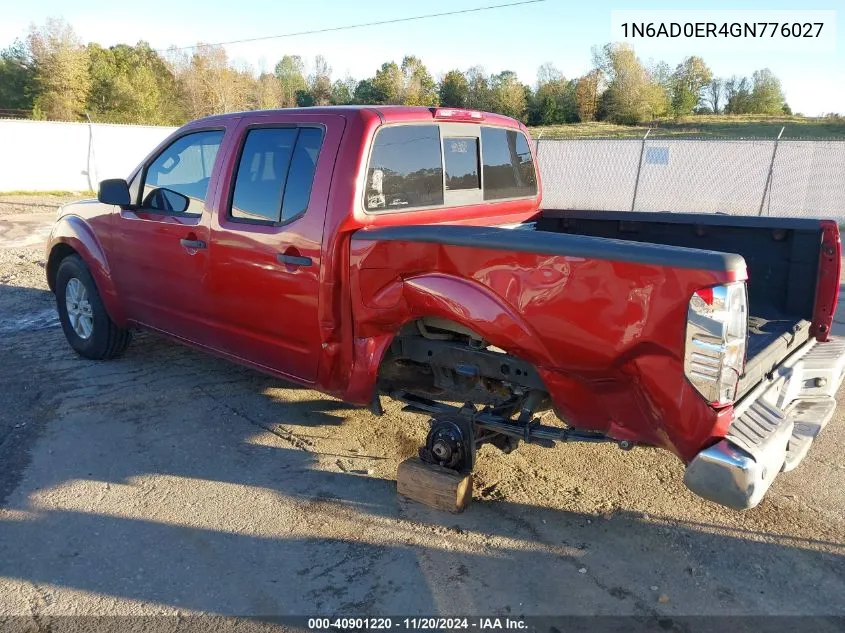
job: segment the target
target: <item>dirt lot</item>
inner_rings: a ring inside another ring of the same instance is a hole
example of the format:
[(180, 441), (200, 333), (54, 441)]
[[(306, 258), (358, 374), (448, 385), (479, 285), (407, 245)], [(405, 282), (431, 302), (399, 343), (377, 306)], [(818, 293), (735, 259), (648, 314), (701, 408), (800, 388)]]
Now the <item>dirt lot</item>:
[(739, 514), (699, 500), (682, 486), (682, 465), (668, 453), (640, 448), (626, 454), (611, 446), (567, 445), (552, 451), (527, 446), (507, 457), (486, 446), (482, 453), (472, 507), (457, 517), (396, 499), (395, 468), (426, 436), (425, 418), (401, 414), (393, 403), (381, 419), (323, 396), (146, 335), (138, 335), (124, 358), (108, 363), (87, 362), (74, 355), (63, 339), (44, 278), (41, 241), (60, 199), (0, 200), (0, 615), (111, 614), (210, 613), (235, 614), (637, 614), (845, 614), (845, 417), (840, 410), (800, 469), (778, 479), (761, 507)]

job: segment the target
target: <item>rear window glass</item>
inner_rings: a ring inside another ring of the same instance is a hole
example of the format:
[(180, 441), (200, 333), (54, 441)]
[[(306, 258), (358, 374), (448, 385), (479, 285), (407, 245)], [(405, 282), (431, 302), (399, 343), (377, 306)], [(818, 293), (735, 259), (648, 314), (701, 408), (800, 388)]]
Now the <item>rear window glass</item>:
[(532, 196), (537, 194), (537, 182), (531, 152), (525, 136), (520, 131), (482, 126), (481, 132), (483, 164), (484, 200), (490, 200)]
[(441, 205), (444, 199), (439, 128), (435, 125), (408, 125), (402, 126), (385, 127), (378, 132), (374, 142), (367, 176), (366, 195), (366, 209), (371, 210), (402, 210), (411, 208)]
[(481, 185), (478, 155), (478, 139), (474, 137), (445, 137), (444, 142), (444, 152), (446, 175), (446, 190), (456, 190), (480, 189)]

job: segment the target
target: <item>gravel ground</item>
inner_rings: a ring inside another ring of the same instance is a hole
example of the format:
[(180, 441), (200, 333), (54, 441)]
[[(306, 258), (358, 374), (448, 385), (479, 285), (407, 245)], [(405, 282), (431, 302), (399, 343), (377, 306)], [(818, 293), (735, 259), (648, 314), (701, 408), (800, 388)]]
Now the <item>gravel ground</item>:
[(124, 359), (101, 364), (73, 355), (57, 325), (52, 296), (46, 288), (42, 247), (27, 241), (53, 219), (58, 198), (14, 200), (0, 199), (0, 615), (25, 615), (37, 624), (43, 616), (74, 614), (442, 614), (556, 615), (563, 614), (631, 614), (650, 617), (695, 614), (845, 614), (845, 426), (841, 409), (798, 471), (780, 476), (763, 504), (739, 514), (696, 498), (682, 486), (682, 465), (669, 453), (644, 448), (625, 453), (611, 446), (565, 445), (551, 451), (525, 445), (509, 456), (483, 448), (471, 508), (461, 516), (443, 513), (397, 498), (393, 479), (399, 461), (413, 453), (426, 434), (425, 418), (402, 413), (391, 403), (382, 419), (321, 395), (144, 334), (137, 336)]

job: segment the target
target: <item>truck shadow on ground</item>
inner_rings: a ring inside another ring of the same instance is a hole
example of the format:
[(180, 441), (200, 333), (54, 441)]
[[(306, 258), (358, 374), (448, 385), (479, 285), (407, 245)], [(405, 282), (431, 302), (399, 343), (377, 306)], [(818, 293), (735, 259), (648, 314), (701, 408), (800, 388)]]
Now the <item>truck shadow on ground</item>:
[[(845, 613), (845, 544), (834, 539), (804, 539), (745, 528), (730, 529), (678, 517), (648, 517), (623, 509), (608, 515), (544, 507), (510, 501), (477, 501), (465, 515), (451, 515), (396, 498), (394, 481), (329, 470), (317, 449), (295, 441), (302, 436), (267, 438), (264, 431), (287, 421), (312, 426), (315, 435), (330, 436), (344, 420), (345, 405), (153, 337), (139, 336), (123, 360), (96, 364), (73, 357), (58, 328), (22, 332), (1, 340), (7, 354), (0, 372), (0, 385), (15, 373), (40, 376), (46, 383), (43, 430), (31, 447), (30, 467), (0, 512), (0, 576), (35, 587), (26, 609), (43, 612), (68, 610), (66, 589), (149, 604), (233, 615), (404, 613), (558, 614), (563, 613), (665, 615), (693, 613)], [(281, 402), (272, 390), (284, 387), (294, 402)], [(668, 604), (656, 601), (662, 591), (672, 596)], [(344, 455), (365, 465), (371, 457)]]
[[(304, 451), (250, 445), (234, 435), (231, 447), (221, 447), (214, 466), (210, 454), (187, 460), (185, 453), (166, 455), (168, 467), (152, 473), (122, 457), (103, 470), (82, 459), (75, 467), (26, 481), (35, 502), (10, 505), (16, 512), (0, 521), (0, 576), (34, 584), (46, 609), (62, 588), (185, 609), (230, 615), (393, 613), (424, 614), (450, 612), (508, 615), (554, 613), (663, 615), (709, 612), (801, 612), (806, 583), (801, 573), (781, 578), (767, 572), (774, 561), (812, 572), (819, 582), (813, 592), (830, 613), (842, 613), (843, 555), (841, 544), (830, 543), (838, 552), (809, 550), (808, 543), (767, 535), (768, 543), (746, 534), (716, 534), (707, 525), (674, 521), (667, 530), (635, 513), (617, 512), (611, 518), (501, 501), (476, 503), (465, 515), (450, 515), (397, 499), (393, 482), (312, 469), (314, 457)], [(86, 488), (87, 499), (74, 509), (40, 509), (42, 484), (83, 480), (97, 483)], [(172, 484), (140, 484), (138, 478), (165, 474), (191, 480), (211, 494), (175, 500)], [(658, 605), (652, 583), (671, 594), (672, 604)], [(219, 489), (220, 482), (235, 486), (230, 495)], [(778, 596), (791, 594), (795, 599), (786, 606)], [(122, 497), (105, 502), (104, 495)]]
[[(217, 443), (224, 437), (212, 429), (214, 451), (207, 450), (208, 425), (186, 424), (176, 436), (160, 437), (161, 431), (112, 420), (108, 443), (88, 435), (90, 451), (70, 457), (53, 453), (53, 469), (33, 468), (25, 481), (26, 497), (5, 506), (14, 512), (0, 520), (0, 575), (37, 586), (46, 609), (54, 600), (57, 587), (186, 609), (231, 615), (374, 613), (432, 614), (458, 607), (459, 612), (508, 614), (557, 613), (619, 613), (651, 616), (720, 610), (747, 612), (801, 611), (806, 580), (798, 570), (811, 570), (818, 583), (813, 592), (831, 612), (841, 614), (845, 549), (838, 543), (747, 533), (719, 534), (706, 524), (673, 520), (665, 524), (625, 510), (606, 517), (502, 501), (475, 503), (465, 515), (451, 515), (396, 498), (394, 482), (315, 469), (315, 456), (304, 450), (252, 445), (252, 429), (224, 426), (228, 444)], [(147, 452), (127, 454), (113, 442), (150, 431), (158, 437), (144, 437)], [(657, 605), (652, 583), (672, 595), (671, 605)], [(768, 571), (776, 563), (796, 569), (795, 576), (777, 577)], [(62, 488), (75, 483), (78, 499), (62, 498)], [(116, 459), (95, 459), (108, 449), (118, 452)], [(795, 601), (785, 606), (778, 597), (792, 593)]]

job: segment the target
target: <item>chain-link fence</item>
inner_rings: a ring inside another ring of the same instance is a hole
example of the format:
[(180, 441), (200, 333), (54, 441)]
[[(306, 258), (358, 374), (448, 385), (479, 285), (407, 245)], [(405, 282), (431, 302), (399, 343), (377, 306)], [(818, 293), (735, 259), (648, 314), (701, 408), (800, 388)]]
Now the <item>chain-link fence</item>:
[(548, 208), (591, 210), (619, 210), (724, 213), (740, 215), (789, 216), (812, 216), (836, 219), (845, 222), (845, 141), (829, 140), (691, 139), (646, 138), (642, 139), (540, 139), (537, 144), (544, 193), (543, 205)]

